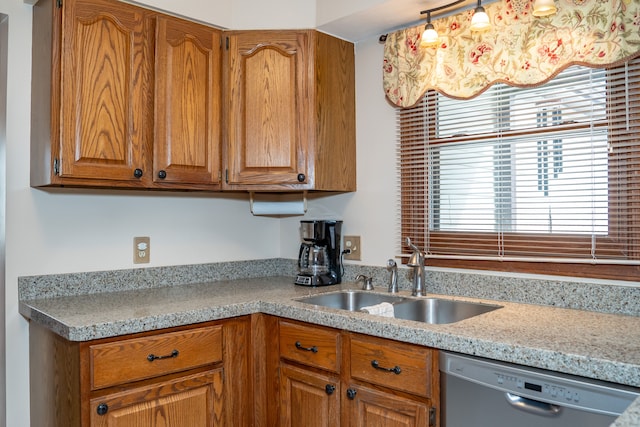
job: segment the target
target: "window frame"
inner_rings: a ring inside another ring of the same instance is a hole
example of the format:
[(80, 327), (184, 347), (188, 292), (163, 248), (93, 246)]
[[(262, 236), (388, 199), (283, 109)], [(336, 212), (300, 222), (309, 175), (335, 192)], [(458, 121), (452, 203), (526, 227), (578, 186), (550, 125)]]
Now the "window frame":
[[(538, 255), (548, 257), (552, 249), (557, 253), (559, 249), (580, 246), (590, 253), (592, 235), (502, 232), (500, 236), (498, 232), (468, 232), (428, 230), (428, 167), (425, 160), (408, 171), (402, 166), (415, 161), (402, 144), (415, 145), (415, 151), (420, 149), (415, 137), (416, 132), (421, 133), (423, 142), (427, 136), (429, 145), (458, 143), (467, 140), (479, 141), (494, 138), (494, 134), (487, 136), (435, 138), (436, 128), (428, 123), (425, 131), (422, 124), (399, 120), (400, 206), (400, 247), (406, 250), (404, 243), (408, 237), (421, 248), (431, 248), (427, 254), (427, 264), (431, 266), (483, 270), (625, 280), (638, 280), (640, 276), (640, 265), (590, 263), (583, 260), (569, 261), (556, 256), (554, 261), (544, 262), (534, 259), (519, 259), (511, 261), (500, 259), (480, 259), (462, 254), (446, 255), (448, 245), (454, 240), (464, 239), (471, 248), (477, 245), (496, 246), (496, 239), (501, 238), (507, 247), (526, 241), (530, 247), (530, 253), (534, 258)], [(607, 236), (595, 236), (600, 257), (628, 258), (637, 261), (640, 257), (637, 249), (640, 244), (640, 238), (627, 232), (630, 226), (640, 227), (640, 211), (630, 209), (628, 216), (620, 220), (610, 212), (628, 201), (640, 200), (640, 176), (640, 165), (626, 172), (625, 178), (615, 177), (615, 186), (611, 178), (624, 156), (613, 149), (609, 154), (609, 170), (610, 182), (608, 193), (610, 213)], [(608, 81), (606, 119), (589, 123), (572, 123), (555, 126), (555, 130), (583, 130), (592, 126), (609, 126), (613, 116), (623, 107), (615, 103), (620, 90), (626, 90), (626, 85), (610, 85)], [(421, 103), (429, 120), (436, 120), (436, 107), (435, 92), (431, 91)], [(544, 134), (551, 129), (541, 128), (537, 130), (524, 130), (502, 131), (502, 136), (506, 139), (520, 135)], [(630, 121), (640, 125), (640, 108), (634, 108)], [(640, 83), (636, 83), (633, 101), (640, 103)], [(416, 233), (414, 224), (422, 224), (423, 233)], [(403, 251), (402, 262), (407, 263), (408, 255)], [(640, 145), (640, 134), (636, 134), (635, 145)], [(406, 134), (411, 134), (408, 144), (402, 136)], [(609, 133), (609, 143), (616, 136)], [(607, 71), (607, 79), (611, 81), (610, 75)], [(629, 61), (638, 64), (640, 60)], [(433, 252), (440, 253), (441, 259)]]

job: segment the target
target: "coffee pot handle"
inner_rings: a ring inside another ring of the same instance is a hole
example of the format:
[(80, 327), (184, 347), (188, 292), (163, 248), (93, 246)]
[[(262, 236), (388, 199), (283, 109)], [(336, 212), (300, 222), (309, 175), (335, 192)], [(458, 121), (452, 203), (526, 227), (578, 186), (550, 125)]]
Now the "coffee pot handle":
[(311, 247), (307, 244), (302, 244), (300, 248), (298, 260), (298, 267), (301, 268), (308, 268), (308, 262), (309, 252)]

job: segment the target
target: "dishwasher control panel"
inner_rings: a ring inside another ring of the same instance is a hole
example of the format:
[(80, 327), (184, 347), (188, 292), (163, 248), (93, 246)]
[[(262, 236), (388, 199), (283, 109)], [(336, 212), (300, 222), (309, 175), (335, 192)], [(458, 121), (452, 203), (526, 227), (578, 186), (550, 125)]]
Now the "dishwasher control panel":
[(500, 387), (501, 386), (507, 387), (521, 395), (531, 392), (531, 396), (537, 396), (541, 398), (557, 400), (564, 404), (566, 402), (574, 402), (579, 403), (580, 399), (579, 389), (573, 389), (566, 386), (556, 384), (556, 382), (536, 380), (538, 379), (530, 380), (522, 376), (517, 376), (510, 373), (505, 373), (500, 370), (494, 371), (496, 384)]
[(440, 369), (443, 373), (451, 375), (479, 384), (521, 397), (552, 404), (584, 410), (607, 415), (620, 415), (640, 394), (637, 389), (585, 378), (538, 369), (484, 359), (445, 352), (441, 352)]

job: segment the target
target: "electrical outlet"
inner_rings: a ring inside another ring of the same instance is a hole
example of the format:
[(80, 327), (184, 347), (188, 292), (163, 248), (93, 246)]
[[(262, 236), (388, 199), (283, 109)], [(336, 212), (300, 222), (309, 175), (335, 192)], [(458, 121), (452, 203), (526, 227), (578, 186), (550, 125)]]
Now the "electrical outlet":
[(150, 237), (134, 237), (133, 258), (134, 264), (149, 263), (150, 261)]
[(349, 260), (361, 260), (361, 255), (360, 236), (344, 236), (344, 250), (350, 250), (351, 252), (344, 255), (344, 259)]

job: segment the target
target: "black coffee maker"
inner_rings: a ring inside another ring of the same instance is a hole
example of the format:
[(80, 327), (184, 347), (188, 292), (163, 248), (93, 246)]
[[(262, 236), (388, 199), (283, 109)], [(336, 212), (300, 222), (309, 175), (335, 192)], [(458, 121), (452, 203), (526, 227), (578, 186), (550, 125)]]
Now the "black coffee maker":
[(340, 266), (340, 249), (342, 221), (332, 220), (302, 220), (301, 225), (301, 236), (302, 242), (300, 248), (298, 260), (298, 272), (294, 284), (308, 286), (321, 286), (341, 283), (342, 274)]

